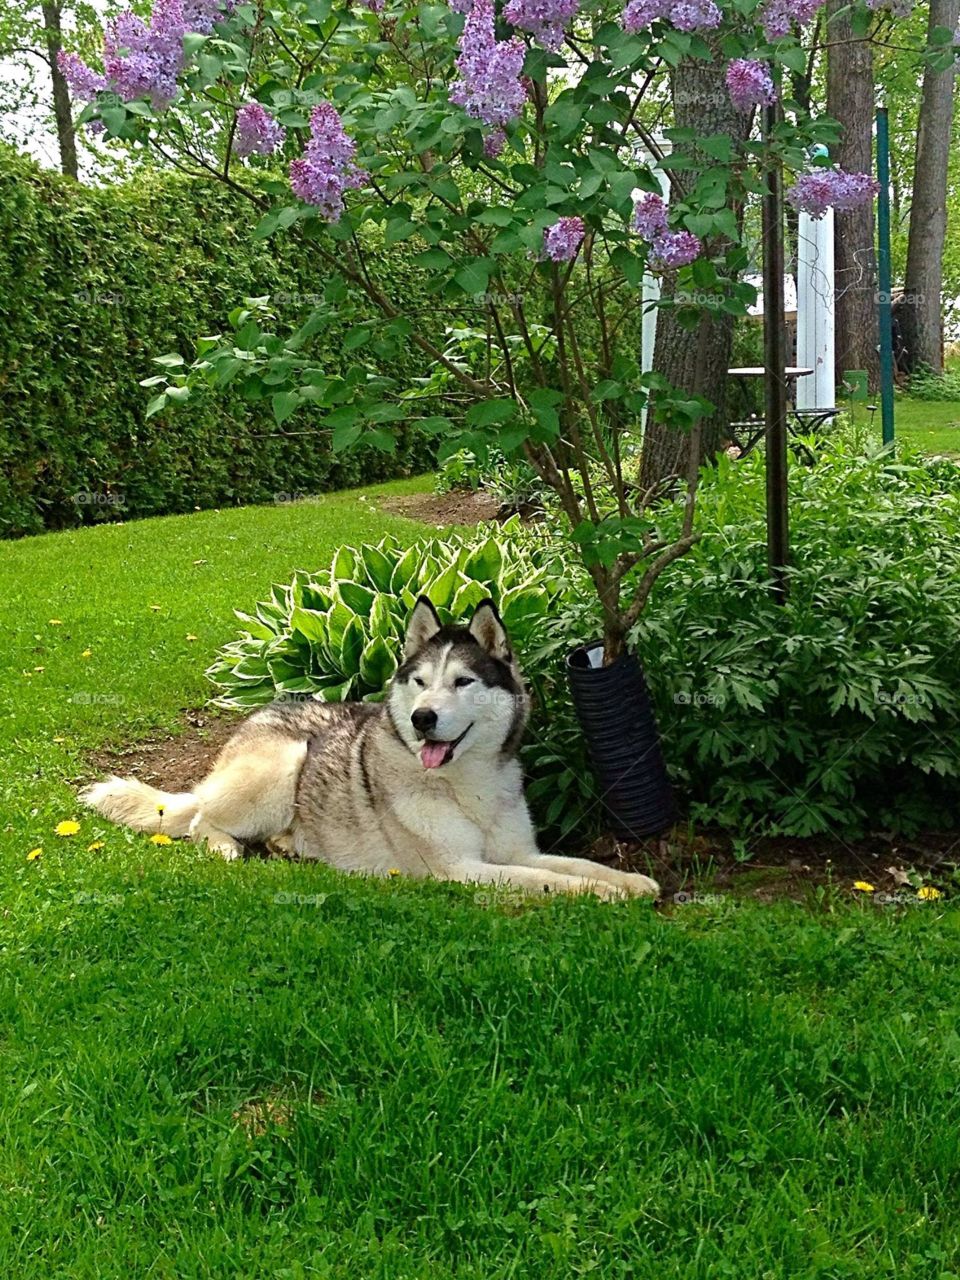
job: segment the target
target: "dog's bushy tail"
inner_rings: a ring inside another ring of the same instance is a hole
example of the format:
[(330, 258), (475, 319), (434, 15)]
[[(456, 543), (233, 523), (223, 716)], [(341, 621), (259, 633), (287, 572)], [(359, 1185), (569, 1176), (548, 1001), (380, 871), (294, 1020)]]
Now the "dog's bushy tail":
[(199, 806), (196, 798), (191, 792), (167, 793), (134, 779), (115, 776), (89, 786), (80, 796), (81, 803), (97, 810), (112, 821), (148, 833), (163, 832), (173, 838), (186, 836)]

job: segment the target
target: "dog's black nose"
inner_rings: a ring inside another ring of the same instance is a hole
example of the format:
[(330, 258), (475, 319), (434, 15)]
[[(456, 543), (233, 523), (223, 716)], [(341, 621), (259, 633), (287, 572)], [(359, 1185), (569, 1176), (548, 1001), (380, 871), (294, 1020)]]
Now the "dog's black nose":
[(421, 733), (425, 733), (435, 728), (437, 721), (437, 713), (429, 709), (418, 709), (413, 712), (411, 716), (411, 721), (415, 729)]

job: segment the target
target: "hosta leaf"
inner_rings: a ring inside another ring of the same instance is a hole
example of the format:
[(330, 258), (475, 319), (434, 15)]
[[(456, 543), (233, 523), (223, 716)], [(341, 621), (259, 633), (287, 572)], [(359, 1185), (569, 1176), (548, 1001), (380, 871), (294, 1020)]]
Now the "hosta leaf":
[(396, 659), (391, 649), (381, 636), (375, 636), (366, 646), (360, 659), (360, 675), (365, 684), (376, 690), (382, 688), (393, 675), (397, 667)]
[(372, 607), (369, 622), (369, 628), (371, 635), (378, 635), (388, 642), (395, 637), (396, 628), (393, 615), (390, 606), (390, 598), (386, 595), (382, 594), (377, 596)]
[(361, 555), (364, 569), (370, 586), (380, 592), (389, 591), (394, 564), (379, 548), (366, 544), (361, 549)]
[(353, 579), (356, 574), (358, 553), (354, 548), (343, 544), (338, 550), (334, 558), (330, 571), (331, 585), (335, 586), (338, 581), (346, 579)]
[(457, 589), (462, 583), (461, 576), (455, 564), (451, 564), (424, 587), (423, 593), (428, 597), (438, 610), (450, 608)]
[(474, 610), (479, 603), (490, 596), (490, 591), (485, 583), (471, 580), (459, 587), (453, 599), (451, 611), (455, 618), (464, 618)]
[(313, 610), (303, 608), (298, 606), (291, 611), (290, 620), (291, 627), (309, 640), (322, 640), (328, 635), (328, 616)]
[(503, 561), (501, 550), (495, 538), (491, 537), (471, 552), (464, 565), (464, 571), (467, 576), (487, 584), (495, 583), (500, 573)]
[(239, 610), (234, 610), (235, 615), (244, 625), (244, 630), (251, 636), (261, 640), (273, 640), (276, 636), (276, 629), (271, 627), (254, 617)]
[(401, 557), (397, 562), (392, 572), (390, 582), (390, 591), (394, 596), (398, 596), (404, 587), (409, 587), (417, 583), (422, 553), (419, 547), (411, 546)]
[(549, 596), (545, 589), (520, 587), (506, 593), (502, 599), (500, 609), (502, 619), (507, 628), (522, 626), (539, 617), (543, 617), (549, 610)]
[(339, 595), (344, 604), (353, 611), (365, 617), (369, 615), (376, 593), (371, 589), (355, 581), (341, 581), (336, 585)]
[(346, 675), (354, 675), (359, 671), (361, 658), (367, 639), (364, 628), (358, 616), (353, 616), (345, 629), (340, 648), (340, 669)]
[(321, 700), (327, 702), (341, 702), (347, 700), (354, 685), (354, 679), (352, 677), (344, 682), (321, 688), (317, 690), (317, 697)]

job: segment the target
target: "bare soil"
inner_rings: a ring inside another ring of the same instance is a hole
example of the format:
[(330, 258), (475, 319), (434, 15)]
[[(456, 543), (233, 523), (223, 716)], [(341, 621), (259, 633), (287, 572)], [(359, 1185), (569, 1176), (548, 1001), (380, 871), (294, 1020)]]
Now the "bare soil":
[(243, 716), (239, 714), (213, 709), (185, 713), (180, 731), (172, 736), (145, 739), (121, 748), (98, 750), (89, 756), (91, 772), (97, 776), (108, 774), (131, 775), (148, 784), (170, 792), (188, 790), (206, 775), (219, 752)]
[(483, 523), (502, 522), (519, 513), (524, 522), (536, 519), (542, 513), (527, 503), (519, 508), (502, 503), (484, 490), (472, 491), (452, 490), (446, 493), (423, 493), (385, 498), (379, 501), (379, 508), (386, 512), (403, 516), (443, 528), (472, 526)]

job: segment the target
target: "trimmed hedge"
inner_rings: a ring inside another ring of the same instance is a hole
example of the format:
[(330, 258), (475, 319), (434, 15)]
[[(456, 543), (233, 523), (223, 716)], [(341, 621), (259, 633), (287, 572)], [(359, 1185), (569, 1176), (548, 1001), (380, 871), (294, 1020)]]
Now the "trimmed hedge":
[[(90, 189), (40, 169), (7, 147), (0, 147), (0, 535), (13, 536), (105, 520), (171, 513), (219, 505), (265, 502), (426, 470), (433, 459), (425, 442), (402, 434), (395, 455), (367, 451), (333, 457), (324, 434), (280, 434), (268, 403), (250, 404), (229, 392), (192, 402), (176, 413), (144, 420), (148, 396), (138, 381), (154, 373), (151, 357), (176, 349), (189, 357), (198, 336), (225, 330), (227, 313), (246, 296), (272, 295), (281, 322), (295, 328), (307, 317), (323, 285), (307, 249), (281, 237), (252, 242), (250, 209), (221, 188), (169, 174), (139, 175), (135, 183)], [(397, 257), (406, 290), (419, 288), (421, 279)], [(285, 432), (308, 432), (313, 424), (304, 416), (286, 424)], [(333, 341), (330, 363), (348, 366)], [(388, 367), (384, 370), (407, 377), (420, 369)]]

